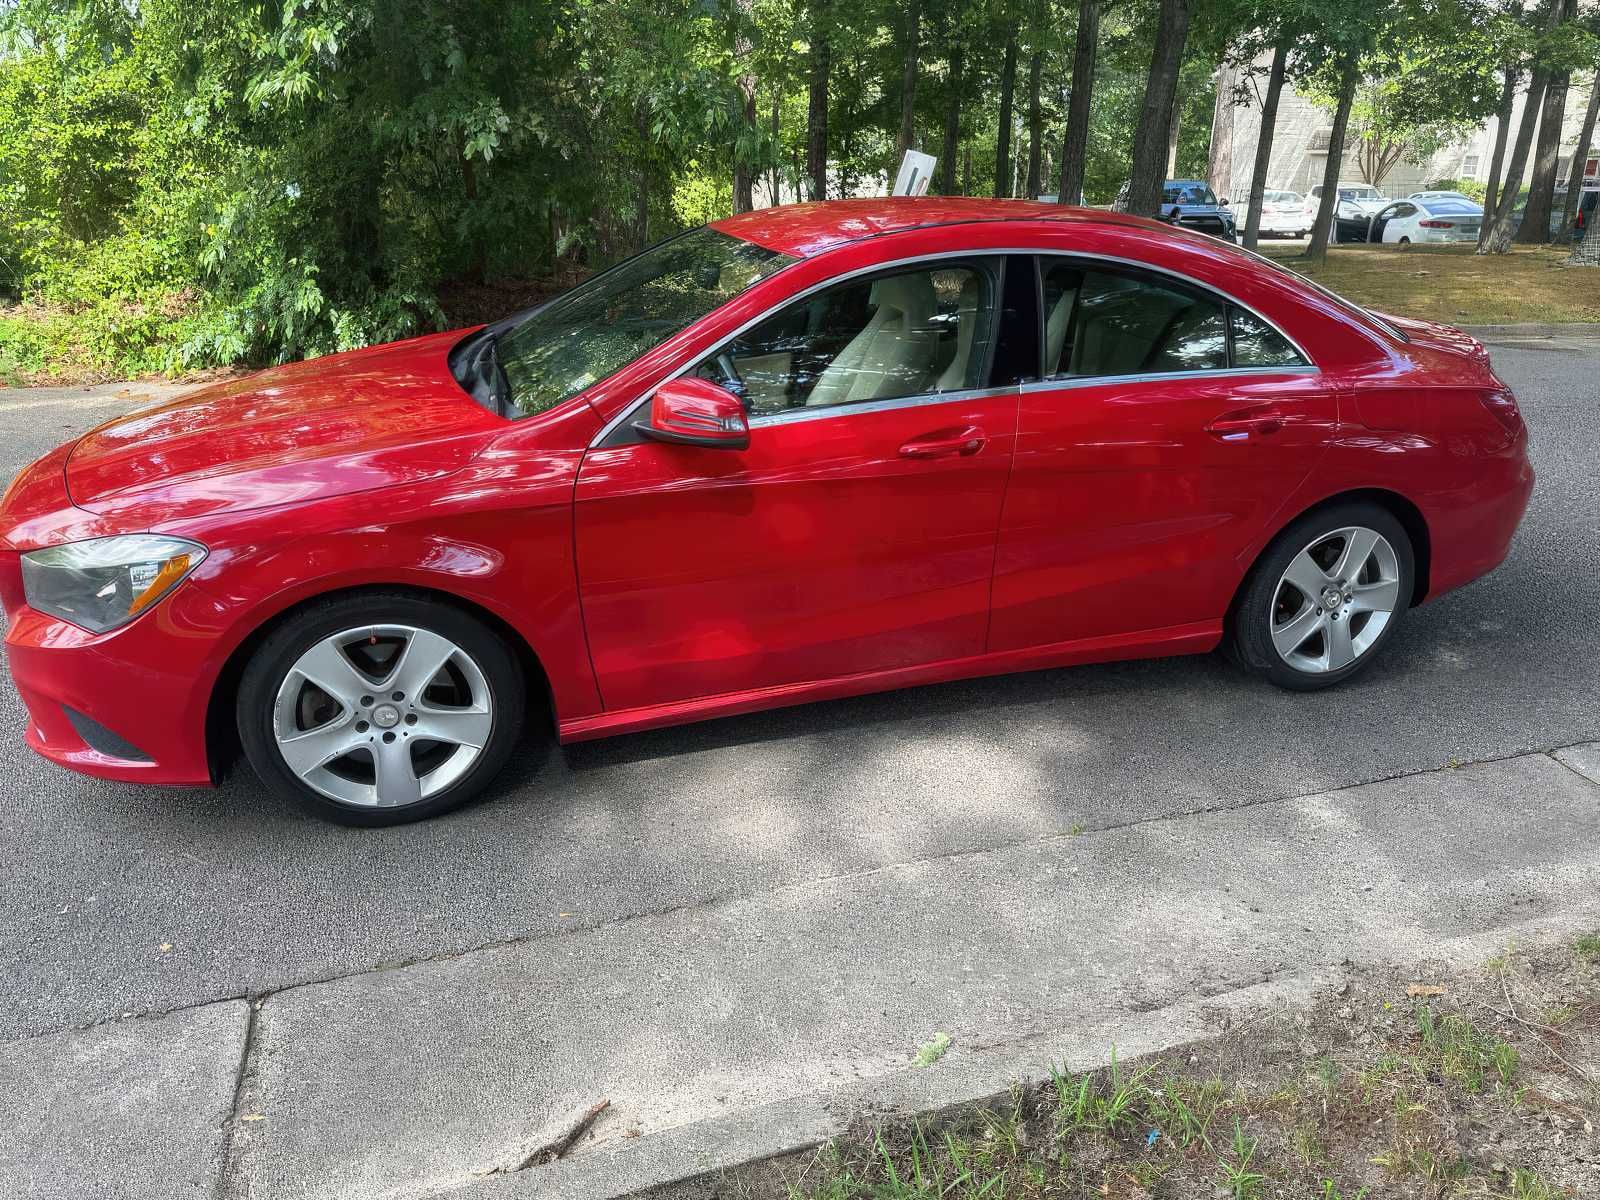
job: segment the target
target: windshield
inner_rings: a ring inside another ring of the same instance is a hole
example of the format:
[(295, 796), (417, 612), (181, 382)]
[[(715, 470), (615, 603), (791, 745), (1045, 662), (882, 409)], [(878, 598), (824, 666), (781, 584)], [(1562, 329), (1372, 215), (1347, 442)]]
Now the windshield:
[(1162, 202), (1168, 204), (1199, 205), (1217, 205), (1216, 195), (1209, 186), (1199, 183), (1189, 184), (1169, 184), (1163, 188)]
[(499, 336), (495, 348), (511, 393), (506, 415), (524, 416), (546, 411), (616, 371), (794, 259), (703, 226), (656, 245), (567, 292)]
[(1339, 188), (1339, 197), (1343, 200), (1359, 200), (1366, 201), (1382, 199), (1381, 194), (1373, 188)]
[(1430, 199), (1423, 202), (1423, 206), (1430, 213), (1434, 215), (1482, 215), (1483, 209), (1470, 201), (1445, 199)]

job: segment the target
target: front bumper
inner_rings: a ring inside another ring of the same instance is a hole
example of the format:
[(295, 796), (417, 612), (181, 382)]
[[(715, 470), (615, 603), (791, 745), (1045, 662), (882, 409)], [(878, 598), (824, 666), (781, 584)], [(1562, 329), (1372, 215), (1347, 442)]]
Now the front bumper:
[(12, 679), (27, 709), (26, 743), (46, 759), (73, 770), (109, 779), (170, 785), (200, 785), (212, 783), (206, 740), (207, 704), (217, 674), (211, 657), (217, 643), (192, 625), (173, 601), (184, 594), (204, 605), (205, 599), (186, 585), (128, 626), (99, 636), (20, 604), (20, 574), (15, 553), (0, 552), (8, 621), (4, 642)]

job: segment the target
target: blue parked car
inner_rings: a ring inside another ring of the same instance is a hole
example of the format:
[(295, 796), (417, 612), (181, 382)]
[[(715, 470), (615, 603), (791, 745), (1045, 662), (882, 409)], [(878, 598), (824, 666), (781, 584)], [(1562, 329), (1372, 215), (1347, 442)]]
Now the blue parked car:
[[(1167, 180), (1163, 187), (1158, 219), (1231, 242), (1236, 240), (1234, 215), (1228, 208), (1228, 198), (1218, 199), (1211, 187), (1204, 180)], [(1125, 211), (1128, 187), (1125, 183), (1112, 207), (1118, 211)]]

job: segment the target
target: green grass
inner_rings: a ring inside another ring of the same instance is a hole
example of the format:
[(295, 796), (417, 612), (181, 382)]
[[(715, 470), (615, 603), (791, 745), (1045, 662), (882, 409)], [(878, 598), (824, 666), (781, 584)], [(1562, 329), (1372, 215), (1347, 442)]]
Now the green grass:
[(1303, 263), (1292, 252), (1264, 247), (1265, 253), (1356, 303), (1378, 311), (1449, 324), (1500, 324), (1600, 322), (1600, 270), (1562, 267), (1568, 252), (1555, 247), (1517, 247), (1505, 255), (1479, 255), (1469, 246), (1341, 246), (1330, 248), (1326, 263), (1316, 266)]

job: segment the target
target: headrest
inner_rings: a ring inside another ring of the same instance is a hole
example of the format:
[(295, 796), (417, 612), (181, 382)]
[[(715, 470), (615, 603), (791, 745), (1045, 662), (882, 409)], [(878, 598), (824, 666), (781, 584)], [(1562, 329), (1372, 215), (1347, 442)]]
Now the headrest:
[(932, 317), (936, 306), (931, 276), (924, 271), (878, 279), (871, 285), (870, 302), (880, 310), (887, 308), (903, 313), (914, 323), (921, 323)]

